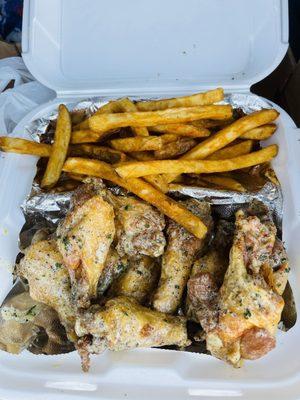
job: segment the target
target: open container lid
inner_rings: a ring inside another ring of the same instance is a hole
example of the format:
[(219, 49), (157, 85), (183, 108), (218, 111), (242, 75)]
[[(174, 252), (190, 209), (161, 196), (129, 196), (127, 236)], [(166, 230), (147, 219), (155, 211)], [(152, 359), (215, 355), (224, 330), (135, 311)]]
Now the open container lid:
[(126, 1), (122, 0), (25, 0), (24, 5), (23, 36), (22, 42), (23, 58), (28, 68), (35, 78), (62, 96), (123, 94), (188, 92), (211, 87), (222, 86), (226, 89), (247, 90), (251, 85), (269, 74), (281, 61), (287, 49), (288, 43), (288, 0), (139, 0)]

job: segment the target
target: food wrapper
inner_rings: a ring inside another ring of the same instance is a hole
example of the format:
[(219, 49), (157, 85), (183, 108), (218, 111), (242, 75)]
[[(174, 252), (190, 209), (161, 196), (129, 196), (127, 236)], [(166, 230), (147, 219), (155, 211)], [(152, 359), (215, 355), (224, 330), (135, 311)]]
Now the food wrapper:
[[(270, 170), (268, 166), (258, 166), (252, 170), (253, 179), (251, 184), (245, 183), (249, 190), (243, 193), (198, 186), (191, 184), (173, 184), (170, 196), (183, 198), (190, 197), (210, 202), (214, 215), (223, 219), (233, 219), (236, 211), (241, 208), (248, 208), (254, 201), (266, 207), (272, 215), (277, 229), (279, 238), (281, 238), (283, 196), (280, 185), (276, 184), (276, 179), (269, 180), (265, 172), (266, 168)], [(39, 186), (39, 168), (30, 194), (21, 207), (25, 218), (25, 223), (20, 233), (20, 250), (25, 249), (38, 236), (47, 236), (55, 230), (60, 219), (64, 217), (69, 209), (73, 190), (65, 191), (44, 192)], [(37, 141), (45, 143), (52, 143), (55, 124), (57, 117), (57, 108), (55, 110), (31, 122), (26, 128), (31, 137)], [(272, 108), (271, 104), (255, 95), (234, 94), (226, 96), (222, 104), (231, 104), (233, 108), (242, 110), (246, 114), (266, 108)], [(110, 100), (102, 97), (89, 99), (76, 103), (67, 104), (73, 118), (80, 119), (93, 113), (100, 107)], [(286, 304), (282, 316), (280, 327), (285, 330), (289, 329), (296, 323), (296, 313), (292, 290), (288, 283), (283, 296)], [(192, 345), (182, 350), (202, 353), (206, 351), (203, 343), (194, 341)], [(9, 302), (13, 301), (16, 295), (14, 287), (7, 297), (2, 308)], [(123, 189), (113, 186), (109, 188), (116, 194), (122, 193)], [(191, 338), (195, 335), (193, 324), (189, 324), (188, 328)], [(34, 331), (32, 342), (37, 343), (39, 338), (39, 332)], [(45, 353), (42, 347), (34, 346), (35, 353)], [(71, 346), (64, 348), (62, 352), (69, 350)], [(32, 348), (32, 345), (27, 343), (27, 347)], [(2, 329), (0, 324), (0, 338)], [(132, 100), (141, 100), (136, 97)], [(18, 255), (17, 261), (22, 256)], [(23, 291), (26, 290), (23, 285)]]

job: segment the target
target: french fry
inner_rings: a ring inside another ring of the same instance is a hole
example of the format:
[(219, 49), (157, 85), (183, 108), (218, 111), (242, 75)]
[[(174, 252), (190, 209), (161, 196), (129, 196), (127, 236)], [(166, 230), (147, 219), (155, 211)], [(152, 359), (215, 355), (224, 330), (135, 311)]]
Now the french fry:
[[(246, 132), (259, 126), (269, 123), (277, 118), (279, 114), (275, 109), (266, 109), (245, 116), (237, 120), (231, 124), (197, 145), (192, 149), (181, 157), (181, 159), (190, 160), (199, 160), (207, 158), (210, 155), (229, 144)], [(169, 183), (178, 177), (174, 174), (169, 174), (166, 178)]]
[(81, 144), (77, 145), (71, 145), (69, 148), (69, 155), (74, 156), (88, 156), (92, 158), (107, 162), (107, 163), (112, 164), (118, 163), (126, 160), (126, 154), (116, 150), (110, 148), (105, 146), (100, 146), (88, 144)]
[(153, 187), (159, 190), (163, 193), (167, 193), (169, 189), (169, 185), (168, 184), (165, 180), (163, 175), (150, 175), (146, 177), (145, 176), (144, 180), (151, 184)]
[(154, 159), (170, 159), (185, 153), (196, 145), (197, 143), (194, 139), (190, 138), (181, 138), (174, 142), (169, 143), (163, 146), (163, 148), (159, 150), (154, 151)]
[[(125, 99), (120, 100), (119, 105), (122, 111), (127, 112), (134, 112), (138, 111), (137, 107), (136, 106), (132, 101), (127, 98), (123, 98)], [(133, 132), (136, 136), (149, 136), (149, 133), (147, 128), (145, 127), (131, 127), (131, 128)]]
[(240, 183), (236, 180), (232, 178), (219, 175), (201, 175), (201, 179), (206, 182), (214, 184), (221, 187), (225, 189), (227, 189), (240, 192), (245, 192), (246, 188)]
[(230, 119), (219, 120), (209, 119), (205, 119), (194, 121), (193, 120), (190, 124), (195, 127), (200, 128), (204, 128), (208, 129), (213, 128), (222, 128), (235, 121), (233, 118), (228, 118)]
[(142, 152), (131, 152), (130, 155), (133, 158), (140, 161), (147, 161), (154, 160), (154, 156), (152, 152), (149, 152), (146, 151)]
[(128, 190), (160, 210), (164, 214), (175, 221), (197, 237), (202, 238), (206, 235), (207, 229), (204, 223), (196, 216), (186, 209), (186, 208), (157, 190), (151, 185), (141, 179), (135, 179), (125, 180), (119, 177), (110, 165), (97, 160), (90, 160), (79, 158), (68, 158), (65, 163), (63, 169), (65, 172), (72, 173), (81, 174), (98, 177), (112, 182)]
[(153, 111), (162, 110), (170, 108), (184, 107), (188, 107), (213, 104), (224, 99), (224, 93), (222, 87), (202, 93), (196, 94), (188, 96), (174, 98), (161, 100), (145, 101), (141, 101), (136, 104), (139, 111)]
[(102, 133), (114, 129), (125, 127), (132, 127), (153, 126), (162, 124), (166, 124), (187, 122), (204, 118), (224, 119), (232, 117), (232, 109), (230, 105), (206, 105), (203, 106), (180, 108), (155, 111), (137, 112), (94, 115), (88, 119), (90, 130)]
[[(0, 150), (6, 152), (11, 152), (15, 153), (33, 155), (41, 157), (49, 157), (51, 153), (52, 146), (48, 144), (40, 143), (24, 139), (7, 137), (0, 137)], [(121, 162), (126, 160), (126, 154), (109, 148), (109, 147), (100, 146), (85, 144), (80, 145), (71, 145), (68, 150), (68, 154), (72, 156), (89, 156), (93, 158), (113, 164)]]
[(51, 153), (51, 145), (39, 143), (32, 141), (24, 139), (8, 137), (0, 137), (0, 150), (4, 152), (11, 152), (15, 153), (33, 155), (41, 157), (49, 157)]
[[(144, 178), (144, 180), (145, 180), (157, 189), (164, 193), (167, 193), (169, 189), (169, 186), (165, 179), (162, 175), (151, 175)], [(150, 155), (149, 152), (130, 152), (130, 157), (135, 159), (138, 160), (154, 160), (153, 155)]]
[[(98, 115), (114, 113), (118, 112), (118, 113), (123, 111), (123, 110), (120, 106), (120, 102), (124, 99), (121, 99), (117, 100), (111, 101), (99, 108), (93, 115)], [(89, 129), (89, 122), (88, 122), (90, 117), (88, 118), (82, 122), (75, 125), (73, 129), (76, 130), (84, 130)]]
[(250, 153), (253, 147), (253, 141), (251, 140), (245, 140), (237, 144), (225, 147), (224, 148), (217, 151), (206, 158), (206, 160), (220, 160), (233, 158), (239, 156)]
[(242, 139), (261, 140), (265, 140), (271, 137), (276, 130), (277, 128), (276, 124), (268, 124), (261, 126), (248, 131), (244, 133), (241, 137)]
[(269, 161), (277, 155), (278, 148), (277, 145), (272, 145), (252, 153), (226, 160), (182, 160), (164, 160), (160, 161), (134, 162), (123, 163), (122, 165), (116, 167), (116, 171), (121, 177), (126, 179), (158, 174), (171, 172), (175, 174), (190, 173), (197, 173), (199, 174), (223, 172), (244, 168), (263, 163)]
[(52, 146), (51, 153), (47, 165), (46, 170), (42, 179), (41, 186), (43, 188), (51, 188), (56, 184), (59, 179), (62, 169), (64, 163), (67, 155), (69, 143), (70, 142), (72, 126), (69, 112), (65, 105), (61, 104), (59, 107), (59, 110), (56, 127), (54, 138), (54, 142)]
[(150, 127), (149, 128), (150, 131), (161, 133), (167, 133), (174, 134), (180, 136), (195, 138), (199, 138), (206, 137), (210, 135), (210, 131), (207, 129), (203, 127), (196, 127), (192, 125), (188, 124), (168, 124), (166, 125), (158, 125)]
[(85, 129), (81, 130), (77, 130), (72, 132), (71, 141), (72, 144), (91, 143), (98, 142), (102, 140), (107, 138), (108, 136), (114, 132), (115, 131), (109, 131), (103, 132), (100, 134), (89, 129)]
[(79, 124), (85, 119), (86, 115), (86, 111), (84, 110), (77, 110), (70, 112), (72, 125), (73, 126), (75, 126)]
[(157, 150), (162, 149), (165, 143), (169, 143), (177, 139), (177, 135), (163, 135), (161, 136), (151, 136), (147, 137), (137, 136), (132, 138), (128, 138), (116, 139), (110, 141), (110, 145), (116, 150), (127, 152), (148, 151), (153, 150)]

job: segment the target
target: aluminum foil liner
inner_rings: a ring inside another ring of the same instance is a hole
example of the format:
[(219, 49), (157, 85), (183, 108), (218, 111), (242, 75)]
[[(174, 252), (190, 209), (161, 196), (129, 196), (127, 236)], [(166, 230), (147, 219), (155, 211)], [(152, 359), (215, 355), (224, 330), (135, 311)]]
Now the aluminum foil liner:
[[(256, 190), (243, 193), (205, 188), (197, 186), (175, 185), (170, 195), (177, 197), (192, 197), (198, 199), (204, 199), (212, 204), (213, 212), (221, 218), (231, 219), (238, 208), (248, 207), (253, 200), (262, 202), (271, 211), (280, 237), (282, 221), (282, 207), (283, 199), (280, 186), (266, 180), (264, 185)], [(20, 233), (20, 250), (26, 248), (35, 236), (42, 233), (48, 235), (55, 230), (59, 220), (65, 216), (70, 206), (70, 202), (73, 192), (71, 191), (56, 193), (45, 193), (40, 189), (36, 179), (33, 183), (31, 194), (23, 203), (22, 208), (26, 221)], [(31, 122), (26, 129), (33, 139), (40, 142), (51, 143), (57, 116), (57, 108), (42, 117)], [(265, 108), (272, 108), (271, 104), (257, 96), (250, 94), (232, 94), (226, 96), (222, 104), (230, 104), (235, 108), (241, 109), (245, 114)], [(93, 113), (100, 107), (108, 102), (111, 98), (97, 97), (74, 103), (68, 104), (68, 108), (75, 115), (89, 115)], [(288, 285), (284, 296), (288, 305), (283, 314), (283, 320), (282, 327), (287, 329), (293, 326), (296, 320), (296, 314), (291, 287)], [(187, 351), (206, 352), (202, 344), (194, 344), (187, 349)], [(14, 287), (6, 298), (5, 303), (15, 295)], [(116, 187), (111, 188), (117, 194), (122, 194), (123, 190)], [(133, 96), (132, 100), (141, 100)]]

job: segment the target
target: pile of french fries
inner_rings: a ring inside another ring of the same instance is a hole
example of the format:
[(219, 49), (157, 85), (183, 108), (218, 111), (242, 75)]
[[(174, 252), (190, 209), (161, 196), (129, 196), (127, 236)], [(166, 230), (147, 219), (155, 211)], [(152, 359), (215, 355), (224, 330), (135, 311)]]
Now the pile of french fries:
[(16, 138), (0, 137), (0, 147), (2, 151), (33, 155), (48, 158), (47, 166), (41, 181), (41, 187), (46, 190), (58, 187), (62, 172), (67, 173), (72, 180), (81, 180), (88, 176), (98, 177), (111, 182), (124, 188), (151, 204), (199, 238), (205, 237), (206, 227), (200, 219), (166, 194), (177, 182), (181, 182), (183, 178), (182, 174), (198, 174), (202, 182), (213, 185), (219, 188), (241, 191), (246, 191), (242, 184), (224, 173), (268, 162), (277, 155), (278, 148), (275, 144), (253, 151), (259, 141), (271, 137), (277, 128), (273, 121), (279, 116), (275, 109), (266, 109), (235, 119), (231, 105), (217, 104), (224, 99), (223, 89), (217, 89), (189, 96), (160, 100), (134, 102), (127, 98), (109, 102), (97, 110), (93, 115), (86, 118), (84, 114), (72, 116), (65, 105), (60, 105), (54, 137), (52, 145)]

